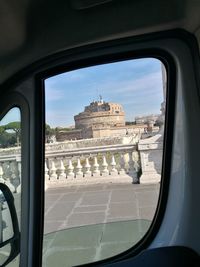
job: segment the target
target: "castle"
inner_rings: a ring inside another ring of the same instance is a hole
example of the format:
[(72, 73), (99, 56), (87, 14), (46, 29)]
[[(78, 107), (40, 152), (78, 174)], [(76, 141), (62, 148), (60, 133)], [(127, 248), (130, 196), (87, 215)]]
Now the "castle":
[(56, 138), (59, 141), (79, 139), (96, 138), (101, 138), (115, 136), (120, 136), (125, 135), (132, 134), (139, 131), (144, 129), (144, 125), (138, 126), (133, 125), (129, 126), (125, 125), (125, 113), (123, 109), (122, 105), (118, 104), (119, 103), (106, 102), (102, 100), (101, 96), (99, 101), (94, 101), (84, 108), (84, 111), (74, 116), (75, 125), (75, 129), (68, 131), (64, 131), (60, 130)]

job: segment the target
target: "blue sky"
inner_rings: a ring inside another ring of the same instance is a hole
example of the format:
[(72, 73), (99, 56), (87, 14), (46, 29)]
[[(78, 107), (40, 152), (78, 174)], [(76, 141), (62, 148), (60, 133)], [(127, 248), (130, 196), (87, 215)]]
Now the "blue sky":
[[(114, 102), (122, 104), (125, 112), (127, 121), (133, 121), (135, 116), (142, 115), (160, 113), (160, 105), (163, 100), (162, 78), (161, 69), (161, 64), (159, 60), (151, 58), (131, 60), (85, 68), (61, 74), (48, 79), (45, 81), (46, 103), (46, 122), (52, 127), (61, 126), (66, 127), (74, 124), (73, 116), (84, 110), (84, 107), (94, 100), (98, 100), (100, 94), (105, 102)], [(20, 121), (20, 116), (19, 109), (13, 108), (5, 117), (5, 119), (0, 122), (0, 125), (5, 124), (11, 121)]]
[(19, 108), (12, 108), (2, 119), (1, 121), (0, 119), (0, 126), (2, 125), (6, 125), (8, 123), (15, 121), (20, 121), (21, 119), (20, 111)]
[(122, 104), (126, 114), (126, 121), (133, 121), (135, 116), (160, 113), (160, 105), (163, 100), (162, 78), (161, 69), (161, 64), (159, 60), (151, 58), (131, 60), (85, 68), (69, 72), (49, 78), (45, 81), (46, 95), (46, 122), (53, 127), (60, 126), (65, 127), (74, 124), (73, 116), (84, 110), (84, 107), (94, 100), (98, 99), (99, 95), (102, 95), (104, 101), (109, 102), (114, 102)]

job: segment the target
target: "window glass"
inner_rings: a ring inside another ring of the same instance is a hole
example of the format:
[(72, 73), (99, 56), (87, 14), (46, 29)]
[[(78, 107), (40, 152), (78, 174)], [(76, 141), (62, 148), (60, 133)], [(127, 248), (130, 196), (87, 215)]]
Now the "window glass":
[(165, 112), (166, 76), (164, 67), (159, 60), (151, 58), (129, 60), (80, 69), (52, 77), (45, 81), (46, 109), (45, 170), (45, 210), (43, 256), (43, 266), (72, 266), (97, 261), (111, 257), (125, 251), (134, 245), (145, 235), (151, 224), (156, 210), (160, 186), (163, 148), (163, 139)]
[[(15, 206), (18, 218), (19, 226), (20, 228), (21, 204), (21, 117), (19, 108), (12, 108), (3, 118), (0, 122), (0, 183), (3, 183), (7, 185), (13, 194)], [(12, 222), (7, 204), (3, 195), (0, 195), (0, 210), (1, 208), (0, 217), (0, 232), (1, 240), (5, 241), (12, 237), (13, 233)], [(1, 248), (0, 255), (0, 261), (5, 258), (5, 259), (10, 255), (11, 249), (10, 244), (9, 244)], [(15, 267), (19, 266), (19, 256), (6, 266)]]

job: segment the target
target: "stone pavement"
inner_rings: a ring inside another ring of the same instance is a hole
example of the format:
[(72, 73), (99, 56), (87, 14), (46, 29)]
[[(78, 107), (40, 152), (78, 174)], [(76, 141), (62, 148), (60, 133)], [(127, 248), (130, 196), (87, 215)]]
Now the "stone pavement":
[(157, 204), (159, 191), (159, 184), (152, 185), (122, 184), (107, 184), (103, 185), (79, 186), (74, 186), (62, 188), (50, 189), (46, 191), (44, 239), (43, 267), (60, 266), (72, 266), (107, 258), (115, 255), (126, 250), (131, 247), (141, 239), (148, 229), (153, 218)]
[(127, 220), (144, 219), (152, 221), (157, 204), (159, 191), (159, 184), (148, 185), (132, 184), (107, 184), (101, 185), (75, 186), (52, 189), (47, 189), (45, 197), (45, 227), (44, 234), (59, 230), (78, 226)]

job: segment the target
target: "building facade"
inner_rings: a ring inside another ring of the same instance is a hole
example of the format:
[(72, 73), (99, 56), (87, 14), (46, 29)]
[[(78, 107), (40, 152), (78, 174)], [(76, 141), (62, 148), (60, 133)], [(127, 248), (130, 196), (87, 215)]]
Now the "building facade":
[(75, 125), (75, 129), (68, 131), (60, 131), (57, 136), (57, 141), (71, 140), (77, 139), (100, 138), (116, 136), (123, 136), (132, 134), (137, 133), (143, 133), (145, 125), (125, 125), (125, 113), (121, 104), (109, 102), (105, 102), (101, 98), (100, 101), (94, 101), (84, 108), (84, 111), (74, 116)]
[(107, 103), (101, 100), (99, 101), (95, 101), (91, 103), (90, 104), (90, 105), (85, 107), (84, 111), (75, 116), (74, 115), (75, 124), (75, 128), (78, 129), (86, 129), (96, 125), (108, 126), (112, 127), (125, 126), (125, 113), (123, 110), (122, 105), (115, 103)]

